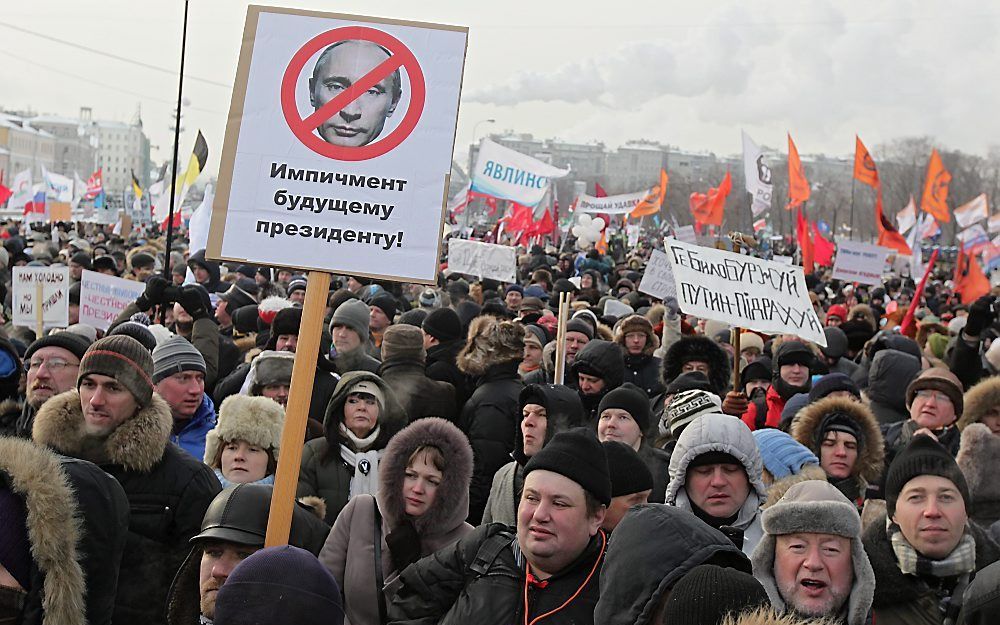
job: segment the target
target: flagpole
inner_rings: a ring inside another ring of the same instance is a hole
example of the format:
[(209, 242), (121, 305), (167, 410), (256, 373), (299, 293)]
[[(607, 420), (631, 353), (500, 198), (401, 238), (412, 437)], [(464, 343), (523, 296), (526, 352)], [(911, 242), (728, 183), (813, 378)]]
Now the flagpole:
[(850, 225), (851, 229), (850, 234), (850, 239), (854, 241), (854, 232), (855, 222), (854, 218), (855, 212), (855, 197), (856, 179), (852, 176), (852, 188), (851, 192), (850, 215)]
[[(189, 1), (185, 0), (184, 5), (184, 14), (182, 30), (182, 39), (177, 101), (175, 116), (174, 141), (172, 163), (172, 173), (168, 219), (163, 272), (163, 277), (169, 281), (171, 277), (170, 259), (172, 243), (176, 188), (176, 183), (178, 168), (179, 137), (181, 125), (181, 116), (184, 70), (186, 46), (186, 34), (188, 18)], [(164, 310), (160, 315), (166, 315)]]

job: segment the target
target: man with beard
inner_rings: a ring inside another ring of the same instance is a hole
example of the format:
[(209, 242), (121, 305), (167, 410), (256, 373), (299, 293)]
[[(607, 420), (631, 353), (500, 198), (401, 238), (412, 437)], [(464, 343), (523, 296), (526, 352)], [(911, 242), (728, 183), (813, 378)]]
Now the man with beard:
[[(811, 386), (810, 367), (816, 357), (806, 344), (797, 340), (790, 340), (782, 343), (776, 351), (772, 369), (772, 382), (763, 399), (750, 402), (741, 419), (753, 430), (769, 427), (777, 428), (781, 420), (781, 414), (786, 402), (794, 395), (809, 392)], [(729, 400), (739, 393), (731, 392), (725, 398)]]
[(60, 332), (34, 341), (27, 349), (23, 360), (26, 371), (26, 400), (21, 415), (16, 424), (15, 434), (23, 438), (30, 438), (35, 415), (41, 406), (53, 396), (75, 388), (80, 361), (89, 346), (87, 339), (80, 335), (69, 332)]

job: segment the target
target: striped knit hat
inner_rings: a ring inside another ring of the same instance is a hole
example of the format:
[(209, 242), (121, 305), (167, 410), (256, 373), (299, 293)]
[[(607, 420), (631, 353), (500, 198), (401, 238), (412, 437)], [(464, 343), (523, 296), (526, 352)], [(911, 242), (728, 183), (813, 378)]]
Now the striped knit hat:
[(174, 336), (155, 347), (152, 352), (153, 366), (153, 373), (152, 378), (154, 383), (158, 383), (162, 380), (176, 373), (184, 371), (197, 371), (205, 374), (207, 370), (205, 361), (203, 356), (193, 344), (185, 338), (180, 336)]
[(113, 335), (98, 340), (89, 347), (81, 360), (77, 384), (78, 388), (84, 377), (91, 374), (104, 375), (115, 379), (129, 390), (143, 409), (151, 402), (154, 384), (152, 380), (153, 362), (151, 354), (134, 338), (123, 335)]

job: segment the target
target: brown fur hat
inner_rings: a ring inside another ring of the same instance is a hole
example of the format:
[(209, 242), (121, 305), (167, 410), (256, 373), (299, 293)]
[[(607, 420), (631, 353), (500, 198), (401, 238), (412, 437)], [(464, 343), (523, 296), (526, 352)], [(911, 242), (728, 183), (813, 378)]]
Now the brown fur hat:
[(961, 416), (957, 422), (958, 429), (962, 430), (972, 423), (977, 423), (985, 416), (1000, 405), (1000, 376), (990, 376), (983, 379), (972, 387), (964, 394), (963, 409)]
[(500, 321), (490, 316), (482, 316), (474, 319), (469, 328), (467, 342), (455, 361), (460, 371), (470, 376), (482, 376), (490, 366), (511, 362), (519, 362), (523, 359), (524, 343), (524, 328), (520, 324), (508, 321)]
[(643, 350), (643, 354), (650, 355), (659, 347), (660, 343), (658, 338), (654, 332), (652, 324), (647, 318), (636, 314), (624, 318), (616, 324), (614, 336), (614, 341), (623, 347), (625, 346), (625, 336), (630, 333), (635, 332), (641, 332), (645, 334), (647, 338), (645, 346)]

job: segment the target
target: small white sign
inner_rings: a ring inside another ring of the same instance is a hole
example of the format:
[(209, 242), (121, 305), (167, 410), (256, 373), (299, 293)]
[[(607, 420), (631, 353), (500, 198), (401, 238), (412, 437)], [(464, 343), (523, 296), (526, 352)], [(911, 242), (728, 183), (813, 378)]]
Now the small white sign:
[(840, 241), (838, 245), (832, 276), (835, 279), (871, 285), (881, 284), (882, 280), (886, 257), (895, 252), (891, 249), (858, 242), (846, 241)]
[(676, 297), (676, 291), (673, 273), (666, 253), (660, 250), (653, 250), (642, 276), (637, 290), (662, 300), (668, 297)]
[(508, 282), (516, 282), (516, 253), (515, 248), (503, 245), (491, 244), (459, 239), (450, 239), (448, 249), (448, 267), (450, 271)]
[(80, 322), (94, 327), (105, 332), (114, 320), (122, 311), (145, 291), (145, 283), (132, 281), (87, 270), (84, 270), (81, 282)]
[(25, 267), (14, 267), (12, 300), (13, 312), (13, 325), (35, 328), (38, 322), (36, 305), (39, 305), (39, 285), (41, 285), (41, 306), (43, 313), (43, 324), (45, 328), (65, 328), (68, 324), (68, 311), (70, 280), (68, 267)]

